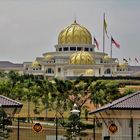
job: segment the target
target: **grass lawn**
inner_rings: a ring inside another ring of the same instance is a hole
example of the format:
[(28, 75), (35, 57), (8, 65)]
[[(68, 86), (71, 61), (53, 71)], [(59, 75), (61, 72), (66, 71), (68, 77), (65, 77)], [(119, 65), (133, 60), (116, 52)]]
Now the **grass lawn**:
[[(38, 117), (42, 117), (55, 118), (55, 115), (56, 111), (54, 110), (50, 110), (52, 111), (48, 110), (46, 115), (46, 110), (41, 111), (40, 114), (35, 114), (33, 110), (34, 110), (34, 105), (31, 101), (30, 106), (30, 117), (37, 118)], [(16, 114), (15, 117), (19, 117), (17, 116), (22, 117), (28, 117), (28, 106), (27, 102), (22, 102), (23, 104), (23, 106), (19, 114)], [(70, 110), (69, 110), (64, 113), (64, 117), (66, 117), (67, 118), (70, 114)], [(85, 116), (83, 111), (81, 114), (82, 118), (83, 117)], [(43, 105), (39, 108), (43, 109)]]
[[(33, 110), (34, 110), (34, 105), (31, 101), (30, 106), (30, 117), (46, 117), (50, 118), (51, 117), (55, 117), (55, 110), (53, 111), (54, 110), (50, 111), (48, 110), (46, 115), (46, 110), (44, 110), (39, 113), (41, 114), (35, 114)], [(17, 116), (22, 117), (28, 117), (28, 106), (27, 102), (22, 102), (23, 104), (23, 106), (19, 114), (17, 115), (16, 113), (15, 117), (19, 117)], [(67, 112), (63, 115), (65, 116), (68, 116), (70, 112), (71, 111)], [(39, 108), (41, 108), (41, 111), (43, 109), (43, 105)]]
[[(40, 111), (40, 114), (35, 114), (33, 110), (34, 110), (34, 105), (31, 101), (30, 106), (30, 117), (45, 117), (46, 116), (46, 112), (44, 109), (41, 113)], [(23, 104), (23, 106), (19, 114), (19, 117), (28, 117), (28, 106), (27, 102), (22, 102)], [(54, 116), (54, 112), (50, 111), (52, 112), (48, 112), (47, 117), (53, 116)], [(43, 106), (40, 107), (43, 108)], [(51, 114), (50, 115), (50, 113), (51, 113)], [(16, 116), (17, 116), (17, 115), (16, 114)], [(48, 115), (49, 115), (50, 116), (48, 116)]]
[(131, 89), (135, 92), (139, 91), (140, 90), (140, 86), (138, 85), (128, 85), (122, 88), (120, 88), (120, 92), (123, 93), (124, 93), (124, 91), (128, 90), (126, 89)]

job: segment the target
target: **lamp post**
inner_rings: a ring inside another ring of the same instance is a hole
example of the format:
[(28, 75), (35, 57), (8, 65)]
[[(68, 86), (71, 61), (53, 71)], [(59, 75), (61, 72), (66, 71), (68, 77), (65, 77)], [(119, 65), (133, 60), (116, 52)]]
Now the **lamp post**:
[[(72, 136), (76, 137), (76, 132), (77, 134), (76, 129), (77, 126), (78, 128), (78, 135), (80, 132), (80, 128), (79, 124), (80, 116), (80, 110), (76, 109), (78, 108), (76, 103), (75, 105), (74, 103), (73, 110), (71, 110), (71, 114), (76, 117), (78, 118), (78, 120), (75, 118), (73, 118), (77, 120), (73, 120), (74, 125), (73, 128), (73, 132), (72, 130), (73, 135)], [(77, 123), (78, 123), (78, 124), (77, 125)]]
[(56, 120), (55, 124), (56, 122), (55, 126), (56, 124), (56, 140), (58, 140), (58, 122), (57, 113), (56, 111), (56, 115), (55, 122)]

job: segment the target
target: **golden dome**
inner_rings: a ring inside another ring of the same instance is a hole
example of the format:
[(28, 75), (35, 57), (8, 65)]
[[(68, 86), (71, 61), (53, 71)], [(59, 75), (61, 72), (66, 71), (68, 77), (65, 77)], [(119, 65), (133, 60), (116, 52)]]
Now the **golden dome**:
[(45, 58), (46, 61), (49, 61), (53, 58), (52, 55), (46, 55)]
[(75, 19), (74, 23), (67, 27), (61, 31), (58, 37), (58, 44), (92, 44), (92, 36), (88, 30), (84, 27), (80, 25), (76, 22), (76, 21)]
[(87, 69), (85, 72), (86, 75), (94, 75), (94, 70), (92, 69)]
[(107, 55), (105, 55), (103, 59), (105, 60), (103, 61), (110, 61), (112, 59)]
[(39, 62), (35, 60), (35, 61), (32, 62), (31, 67), (39, 67), (40, 66)]
[(78, 51), (80, 52), (73, 53), (70, 57), (69, 63), (71, 64), (84, 65), (90, 65), (95, 63), (95, 60), (94, 62), (92, 55), (91, 57), (90, 53), (83, 51)]
[(126, 63), (120, 63), (118, 66), (121, 68), (126, 68), (128, 64)]

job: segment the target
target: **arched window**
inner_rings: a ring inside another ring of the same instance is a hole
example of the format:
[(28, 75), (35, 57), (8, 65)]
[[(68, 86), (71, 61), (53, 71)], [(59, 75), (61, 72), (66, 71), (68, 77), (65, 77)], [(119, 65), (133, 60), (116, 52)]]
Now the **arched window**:
[(85, 51), (89, 51), (89, 48), (85, 48)]
[(100, 63), (103, 63), (103, 59), (100, 59)]
[(47, 73), (51, 73), (52, 69), (50, 68), (48, 68)]
[(83, 49), (81, 47), (77, 47), (77, 51), (81, 51)]
[(61, 72), (61, 68), (59, 66), (58, 70), (59, 74)]
[(64, 47), (64, 51), (68, 51), (68, 47)]
[(62, 51), (62, 48), (59, 48), (59, 51)]
[(110, 68), (109, 68), (105, 70), (105, 74), (111, 74), (111, 72)]
[(48, 68), (46, 71), (46, 73), (50, 74), (55, 72), (54, 71), (52, 68)]

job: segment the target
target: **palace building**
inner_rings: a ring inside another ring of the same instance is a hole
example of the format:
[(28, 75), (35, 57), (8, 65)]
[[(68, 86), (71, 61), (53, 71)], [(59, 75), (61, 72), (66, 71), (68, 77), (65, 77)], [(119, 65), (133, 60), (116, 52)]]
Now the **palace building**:
[(118, 59), (116, 58), (110, 58), (107, 53), (100, 52), (96, 52), (95, 49), (95, 44), (93, 43), (92, 36), (89, 30), (83, 26), (82, 26), (75, 21), (72, 24), (65, 28), (61, 30), (58, 36), (58, 43), (54, 46), (56, 51), (52, 52), (47, 52), (42, 55), (42, 57), (38, 57), (32, 62), (23, 62), (23, 64), (14, 64), (10, 62), (5, 61), (1, 61), (0, 64), (0, 71), (5, 71), (7, 72), (11, 70), (19, 72), (22, 74), (35, 75), (42, 75), (45, 77), (52, 78), (54, 77), (64, 79), (68, 79), (75, 78), (81, 76), (119, 76), (117, 75), (126, 76), (139, 75), (140, 68), (139, 67), (129, 66), (128, 63), (119, 64)]

